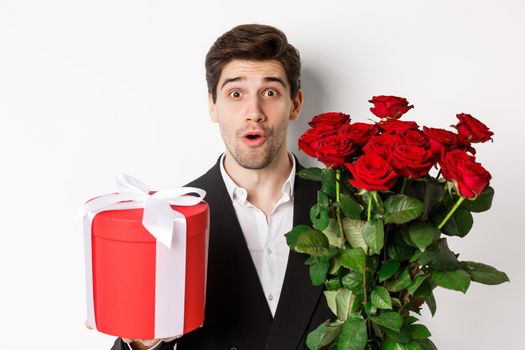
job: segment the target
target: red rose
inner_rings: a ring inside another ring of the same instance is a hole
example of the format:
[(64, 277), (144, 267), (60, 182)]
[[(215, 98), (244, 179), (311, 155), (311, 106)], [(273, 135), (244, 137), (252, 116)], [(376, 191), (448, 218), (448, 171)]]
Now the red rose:
[(402, 121), (393, 119), (389, 119), (389, 120), (378, 123), (378, 127), (382, 129), (384, 133), (395, 134), (407, 130), (417, 130), (419, 127), (417, 123), (413, 121)]
[(329, 113), (324, 113), (314, 116), (308, 124), (312, 127), (316, 127), (320, 125), (329, 125), (335, 127), (349, 123), (350, 119), (350, 115), (338, 112), (327, 112)]
[(352, 140), (356, 145), (361, 146), (367, 143), (370, 138), (378, 134), (379, 130), (376, 125), (372, 124), (364, 123), (360, 122), (356, 122), (356, 123), (344, 125), (338, 128), (338, 134), (344, 135)]
[(460, 195), (471, 199), (476, 197), (484, 191), (492, 178), (490, 173), (486, 170), (485, 170), (481, 164), (476, 162), (474, 156), (469, 155), (464, 151), (458, 149), (445, 153), (440, 164), (443, 176), (449, 181), (453, 182), (457, 190)]
[(417, 179), (427, 175), (430, 169), (434, 164), (435, 155), (431, 150), (420, 147), (405, 145), (401, 145), (394, 150), (391, 155), (391, 164), (399, 175), (411, 178), (412, 179)]
[(405, 130), (401, 132), (400, 131), (399, 136), (404, 144), (411, 146), (415, 146), (427, 149), (430, 148), (430, 143), (429, 139), (425, 134), (418, 130)]
[(329, 136), (336, 134), (336, 130), (334, 127), (326, 125), (322, 125), (316, 128), (311, 128), (301, 135), (298, 141), (299, 148), (304, 152), (310, 156), (316, 158), (316, 144), (321, 140)]
[(326, 167), (337, 168), (341, 168), (346, 158), (350, 156), (356, 150), (355, 146), (350, 139), (345, 137), (342, 135), (333, 135), (322, 139), (314, 145), (315, 157), (320, 161), (325, 164)]
[(371, 137), (368, 142), (363, 148), (363, 152), (366, 154), (375, 153), (382, 157), (383, 159), (388, 160), (390, 159), (390, 156), (393, 150), (401, 144), (401, 139), (397, 135), (383, 134), (382, 135), (376, 136)]
[(374, 153), (370, 153), (359, 157), (357, 161), (352, 164), (346, 162), (345, 165), (352, 174), (354, 178), (349, 180), (350, 184), (357, 188), (364, 189), (368, 191), (387, 190), (391, 188), (397, 180), (398, 176), (392, 167), (389, 162), (388, 162), (378, 155)]
[(458, 148), (459, 142), (459, 136), (452, 132), (447, 130), (436, 128), (429, 128), (424, 126), (423, 129), (424, 134), (430, 139), (431, 148), (435, 154), (441, 154), (441, 152)]
[(408, 106), (408, 101), (404, 98), (393, 96), (374, 96), (369, 102), (374, 104), (374, 107), (370, 108), (370, 111), (379, 118), (383, 118), (398, 119), (405, 113), (410, 109), (414, 107), (413, 105)]
[(473, 143), (481, 142), (485, 142), (489, 140), (492, 140), (493, 132), (491, 132), (487, 126), (477, 119), (468, 114), (461, 113), (456, 115), (459, 120), (459, 122), (456, 127), (460, 136), (461, 137)]
[(458, 177), (457, 172), (457, 165), (461, 163), (470, 161), (470, 156), (464, 151), (457, 149), (442, 154), (440, 161), (438, 162), (441, 169), (442, 174), (444, 178), (450, 181)]

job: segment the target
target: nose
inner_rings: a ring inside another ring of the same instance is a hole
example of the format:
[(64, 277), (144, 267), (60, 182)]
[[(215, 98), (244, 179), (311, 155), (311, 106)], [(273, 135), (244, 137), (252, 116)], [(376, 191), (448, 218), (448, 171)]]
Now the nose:
[(265, 121), (266, 119), (262, 106), (262, 102), (258, 96), (254, 96), (249, 99), (247, 103), (246, 118), (247, 121), (252, 121), (257, 123)]

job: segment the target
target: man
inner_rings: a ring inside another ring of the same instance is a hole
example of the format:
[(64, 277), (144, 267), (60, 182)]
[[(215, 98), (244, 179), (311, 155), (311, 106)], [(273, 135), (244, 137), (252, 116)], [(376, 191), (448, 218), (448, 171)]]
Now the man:
[(306, 335), (331, 316), (320, 287), (313, 287), (310, 282), (307, 268), (304, 264), (306, 256), (289, 251), (284, 234), (298, 224), (308, 224), (308, 210), (316, 200), (317, 184), (294, 177), (296, 171), (301, 168), (287, 148), (287, 133), (288, 123), (298, 118), (304, 97), (300, 88), (300, 59), (297, 50), (287, 42), (286, 36), (275, 28), (263, 25), (240, 25), (225, 33), (213, 44), (206, 58), (206, 73), (209, 95), (209, 111), (212, 121), (218, 123), (227, 150), (208, 172), (188, 185), (206, 190), (211, 215), (206, 309), (204, 326), (176, 340), (142, 342), (136, 339), (129, 345), (117, 338), (113, 349), (146, 349), (153, 343), (156, 350), (173, 349), (176, 343), (176, 350), (279, 350), (306, 349)]

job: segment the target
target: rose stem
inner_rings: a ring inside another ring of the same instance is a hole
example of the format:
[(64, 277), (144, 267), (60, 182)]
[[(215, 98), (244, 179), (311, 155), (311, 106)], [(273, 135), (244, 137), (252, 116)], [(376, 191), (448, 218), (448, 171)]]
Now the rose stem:
[(400, 193), (401, 194), (403, 194), (406, 186), (407, 180), (406, 176), (405, 178), (404, 176), (402, 186)]
[(450, 210), (446, 216), (439, 225), (438, 228), (438, 229), (442, 230), (441, 229), (446, 223), (454, 213), (459, 207), (465, 199), (466, 197), (461, 196), (455, 204), (453, 208)]
[[(365, 266), (363, 272), (363, 282), (364, 302), (365, 307), (367, 303), (367, 288), (366, 277), (367, 265), (365, 260)], [(371, 213), (373, 202), (372, 203), (372, 198), (374, 194), (373, 192), (368, 192), (369, 197), (368, 200), (368, 204), (367, 221), (371, 221)], [(368, 255), (369, 253), (369, 249), (367, 245), (367, 249), (366, 254)]]
[(340, 205), (339, 207), (340, 199), (340, 186), (339, 182), (340, 180), (340, 171), (338, 168), (336, 171), (336, 203), (338, 203), (338, 205), (336, 208), (336, 216), (338, 223), (341, 237), (342, 236), (344, 236), (343, 227), (340, 212)]

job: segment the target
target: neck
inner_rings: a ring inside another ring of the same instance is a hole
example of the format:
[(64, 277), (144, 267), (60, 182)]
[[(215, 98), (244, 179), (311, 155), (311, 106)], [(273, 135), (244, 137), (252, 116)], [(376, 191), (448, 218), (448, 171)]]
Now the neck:
[(283, 148), (281, 152), (276, 156), (268, 166), (262, 169), (248, 169), (244, 168), (238, 164), (228, 151), (226, 151), (224, 162), (224, 166), (227, 173), (237, 185), (245, 189), (248, 193), (248, 198), (256, 196), (257, 192), (264, 191), (268, 191), (267, 193), (272, 195), (276, 192), (280, 192), (284, 183), (290, 174), (292, 167), (292, 162), (289, 158), (287, 149)]

